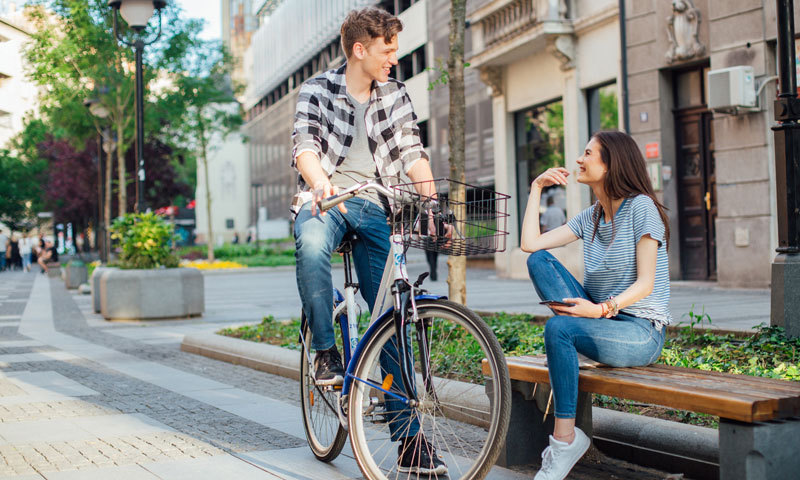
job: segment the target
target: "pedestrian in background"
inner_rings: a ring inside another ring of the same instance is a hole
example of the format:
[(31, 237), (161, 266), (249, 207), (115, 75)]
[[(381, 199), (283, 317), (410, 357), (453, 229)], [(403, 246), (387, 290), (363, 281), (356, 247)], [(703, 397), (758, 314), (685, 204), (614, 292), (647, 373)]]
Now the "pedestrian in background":
[(31, 268), (32, 246), (34, 242), (34, 238), (27, 236), (23, 236), (19, 242), (19, 249), (21, 257), (22, 265), (22, 269), (27, 272), (29, 272)]
[(48, 241), (45, 241), (42, 239), (44, 242), (44, 247), (39, 251), (37, 262), (42, 269), (42, 273), (44, 274), (48, 273), (49, 269), (46, 263), (51, 260), (53, 256), (55, 250), (52, 243)]
[(235, 232), (233, 237), (232, 244), (239, 244), (240, 239), (239, 238), (238, 232)]
[(6, 252), (8, 241), (8, 237), (5, 232), (0, 230), (0, 272), (5, 270), (6, 264)]
[(19, 247), (19, 243), (17, 237), (12, 233), (7, 246), (6, 251), (6, 265), (9, 270), (13, 270), (22, 269), (22, 265)]

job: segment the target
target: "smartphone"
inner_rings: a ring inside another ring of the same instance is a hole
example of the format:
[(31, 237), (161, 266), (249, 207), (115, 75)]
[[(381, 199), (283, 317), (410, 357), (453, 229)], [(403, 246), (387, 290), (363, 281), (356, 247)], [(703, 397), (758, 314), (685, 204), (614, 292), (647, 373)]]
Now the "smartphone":
[(545, 305), (549, 307), (571, 307), (577, 305), (574, 303), (569, 303), (558, 301), (543, 301), (539, 304)]

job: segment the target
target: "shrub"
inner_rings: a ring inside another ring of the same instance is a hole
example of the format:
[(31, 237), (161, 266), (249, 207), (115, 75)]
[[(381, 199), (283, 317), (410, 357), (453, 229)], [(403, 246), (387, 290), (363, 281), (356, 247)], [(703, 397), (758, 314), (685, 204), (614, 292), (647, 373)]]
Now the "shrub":
[(176, 238), (172, 225), (165, 222), (163, 218), (153, 213), (140, 213), (138, 214), (128, 214), (115, 220), (111, 228), (112, 238), (118, 241), (121, 252), (119, 256), (119, 267), (125, 269), (149, 269), (162, 267), (171, 268), (177, 267), (179, 262), (178, 257), (172, 253), (171, 244)]

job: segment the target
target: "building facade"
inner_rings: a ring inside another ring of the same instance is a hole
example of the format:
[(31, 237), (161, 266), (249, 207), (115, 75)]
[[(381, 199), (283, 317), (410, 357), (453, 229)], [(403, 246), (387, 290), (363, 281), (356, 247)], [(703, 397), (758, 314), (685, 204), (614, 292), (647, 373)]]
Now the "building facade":
[(24, 116), (35, 108), (37, 96), (37, 88), (25, 77), (23, 48), (30, 36), (23, 24), (22, 12), (13, 10), (7, 6), (6, 16), (0, 17), (0, 148), (8, 147), (9, 140), (23, 129)]
[[(520, 230), (531, 181), (550, 166), (564, 166), (572, 172), (576, 167), (576, 160), (593, 131), (618, 127), (620, 58), (618, 7), (617, 0), (494, 0), (477, 3), (468, 11), (471, 35), (470, 67), (491, 90), (491, 104), (486, 115), (491, 114), (494, 183), (496, 190), (510, 194), (508, 249), (495, 255), (495, 265), (499, 274), (516, 278), (527, 278), (526, 253), (519, 248)], [(591, 203), (588, 187), (575, 183), (573, 174), (567, 187), (554, 187), (543, 192), (542, 211), (549, 207), (560, 209), (566, 218), (574, 216)], [(580, 278), (583, 268), (580, 241), (552, 252)]]
[[(769, 285), (771, 266), (777, 244), (777, 229), (773, 133), (770, 128), (774, 123), (773, 101), (776, 95), (776, 5), (774, 1), (751, 0), (732, 2), (716, 0), (685, 0), (681, 2), (628, 1), (626, 5), (627, 55), (630, 119), (630, 131), (636, 140), (651, 151), (649, 162), (660, 168), (663, 198), (670, 212), (673, 241), (670, 250), (671, 277), (690, 280), (716, 280), (721, 287), (765, 287)], [(727, 68), (752, 67), (748, 94), (758, 93), (756, 105), (750, 108), (732, 106), (725, 86), (709, 81)], [(800, 11), (796, 4), (795, 18)]]
[[(296, 172), (290, 167), (291, 138), (297, 94), (303, 82), (324, 71), (341, 65), (345, 60), (340, 44), (339, 31), (342, 22), (349, 11), (374, 5), (398, 15), (405, 27), (399, 36), (398, 64), (391, 76), (404, 82), (417, 115), (423, 143), (431, 159), (434, 174), (438, 177), (449, 176), (449, 166), (447, 109), (449, 104), (447, 87), (442, 85), (429, 88), (448, 58), (449, 4), (448, 0), (355, 0), (325, 3), (325, 9), (320, 9), (317, 2), (303, 0), (276, 4), (268, 16), (263, 16), (246, 58), (251, 67), (245, 107), (248, 113), (245, 131), (249, 139), (248, 151), (252, 181), (251, 186), (252, 211), (266, 209), (269, 218), (288, 218), (290, 200), (296, 189)], [(469, 71), (466, 76), (467, 117), (466, 128), (467, 151), (466, 158), (467, 182), (475, 184), (493, 186), (493, 159), (490, 98), (485, 84), (479, 81), (477, 72)], [(289, 34), (300, 21), (308, 27), (298, 34)]]

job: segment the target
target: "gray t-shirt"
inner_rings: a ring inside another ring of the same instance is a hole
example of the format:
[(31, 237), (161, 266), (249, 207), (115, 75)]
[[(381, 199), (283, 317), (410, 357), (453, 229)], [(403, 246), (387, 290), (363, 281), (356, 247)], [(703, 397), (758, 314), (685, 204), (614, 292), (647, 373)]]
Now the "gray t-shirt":
[[(378, 175), (377, 167), (369, 147), (368, 135), (366, 129), (365, 120), (366, 112), (369, 102), (359, 103), (348, 93), (348, 98), (355, 109), (355, 130), (352, 143), (343, 162), (337, 166), (335, 171), (330, 180), (332, 185), (337, 186), (341, 189), (348, 188), (357, 183), (369, 180), (374, 180)], [(358, 196), (383, 207), (382, 203), (377, 192), (372, 191), (363, 193)]]

